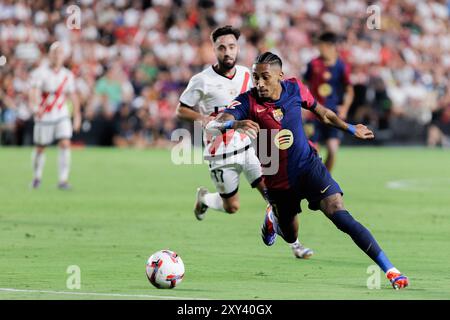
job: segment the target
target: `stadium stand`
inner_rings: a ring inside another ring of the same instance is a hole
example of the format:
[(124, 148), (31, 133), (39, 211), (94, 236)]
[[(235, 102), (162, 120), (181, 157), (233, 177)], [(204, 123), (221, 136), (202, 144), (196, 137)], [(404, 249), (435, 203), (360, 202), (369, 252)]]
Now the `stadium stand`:
[(75, 2), (81, 10), (81, 29), (67, 28), (68, 11), (71, 1), (22, 1), (2, 0), (0, 4), (0, 145), (28, 145), (32, 143), (32, 120), (27, 105), (28, 78), (30, 70), (43, 61), (43, 52), (57, 39), (65, 44), (69, 58), (66, 65), (77, 75), (76, 85), (81, 98), (83, 114), (82, 132), (74, 137), (74, 142), (84, 144), (146, 147), (167, 145), (172, 130), (185, 124), (176, 122), (175, 111), (179, 96), (190, 77), (214, 61), (209, 36), (212, 29), (218, 25), (230, 24), (242, 29), (240, 63), (249, 66), (258, 53), (269, 49), (283, 57), (285, 74), (300, 77), (309, 59), (317, 55), (315, 39), (322, 30), (332, 30), (341, 36), (340, 53), (351, 66), (356, 96), (350, 111), (350, 121), (363, 121), (375, 129), (378, 143), (414, 143), (434, 145), (447, 145), (439, 133), (450, 135), (450, 0), (430, 0), (379, 1), (381, 24), (380, 29), (368, 28), (367, 20), (371, 13), (366, 10), (373, 1), (353, 0), (322, 1), (318, 0), (263, 1), (225, 0), (219, 1), (201, 0), (195, 1), (171, 0), (136, 1), (116, 0), (83, 0)]

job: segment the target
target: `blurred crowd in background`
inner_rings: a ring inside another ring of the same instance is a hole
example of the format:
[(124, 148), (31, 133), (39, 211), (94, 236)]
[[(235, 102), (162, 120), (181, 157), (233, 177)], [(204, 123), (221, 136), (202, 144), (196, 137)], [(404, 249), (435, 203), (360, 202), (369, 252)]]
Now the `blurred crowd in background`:
[[(215, 62), (209, 33), (219, 25), (231, 25), (241, 29), (239, 64), (250, 67), (258, 53), (269, 50), (281, 56), (285, 75), (301, 77), (309, 60), (318, 55), (316, 40), (321, 31), (332, 30), (340, 36), (339, 50), (342, 58), (351, 65), (351, 79), (355, 88), (355, 98), (347, 121), (366, 123), (375, 129), (379, 142), (395, 141), (447, 145), (450, 132), (450, 0), (382, 0), (377, 2), (360, 0), (219, 0), (150, 0), (146, 1), (118, 0), (46, 1), (41, 0), (13, 1), (0, 0), (0, 144), (28, 145), (32, 143), (32, 119), (27, 103), (29, 72), (43, 61), (49, 45), (57, 39), (65, 45), (68, 56), (66, 65), (76, 75), (76, 85), (82, 105), (83, 121), (81, 133), (74, 137), (74, 142), (87, 144), (143, 147), (168, 145), (172, 130), (188, 125), (177, 121), (175, 111), (180, 96), (191, 76)], [(73, 3), (81, 9), (81, 29), (70, 29), (67, 24), (70, 13), (66, 10)], [(366, 10), (373, 3), (380, 8), (380, 30), (367, 22), (373, 11)]]

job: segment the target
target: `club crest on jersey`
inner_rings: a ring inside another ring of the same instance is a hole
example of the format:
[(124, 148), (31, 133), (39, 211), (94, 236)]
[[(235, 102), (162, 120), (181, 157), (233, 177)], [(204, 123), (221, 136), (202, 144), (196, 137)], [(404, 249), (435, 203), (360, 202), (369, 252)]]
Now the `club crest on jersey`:
[(231, 102), (227, 107), (227, 109), (235, 109), (236, 106), (241, 105), (241, 103), (239, 101), (235, 100)]
[(283, 115), (284, 116), (282, 111), (280, 107), (279, 109), (273, 109), (272, 114), (273, 112), (274, 119), (279, 122), (283, 119)]
[(293, 133), (290, 130), (286, 129), (282, 129), (276, 134), (274, 138), (274, 142), (277, 148), (281, 150), (285, 150), (292, 146), (294, 139)]
[(333, 90), (331, 86), (327, 83), (323, 83), (318, 87), (318, 91), (319, 95), (323, 97), (327, 97), (327, 96), (331, 95), (331, 94)]

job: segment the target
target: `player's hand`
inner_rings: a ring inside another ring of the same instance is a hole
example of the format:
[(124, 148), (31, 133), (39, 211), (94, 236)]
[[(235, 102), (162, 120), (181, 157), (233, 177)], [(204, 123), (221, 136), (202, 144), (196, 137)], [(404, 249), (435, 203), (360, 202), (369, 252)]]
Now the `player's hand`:
[(354, 126), (356, 130), (354, 135), (358, 138), (361, 139), (365, 140), (368, 139), (373, 139), (374, 137), (374, 133), (364, 125), (362, 124), (358, 124)]
[(36, 107), (34, 110), (33, 114), (35, 118), (39, 120), (40, 119), (41, 119), (44, 114), (45, 109), (40, 107)]
[(80, 131), (81, 125), (81, 116), (79, 115), (75, 115), (73, 119), (73, 128), (74, 132), (78, 133)]
[(202, 127), (205, 128), (208, 123), (209, 122), (214, 119), (216, 118), (212, 116), (203, 116), (201, 120), (202, 124)]
[(258, 133), (260, 129), (259, 124), (251, 120), (241, 120), (239, 121), (235, 121), (234, 129), (242, 132), (249, 136), (252, 139), (256, 139)]

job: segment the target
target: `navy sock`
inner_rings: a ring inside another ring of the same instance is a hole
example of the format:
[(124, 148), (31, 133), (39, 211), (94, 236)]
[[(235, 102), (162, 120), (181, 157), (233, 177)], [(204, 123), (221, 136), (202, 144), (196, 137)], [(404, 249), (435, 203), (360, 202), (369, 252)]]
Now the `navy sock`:
[(385, 273), (390, 269), (394, 267), (383, 251), (381, 251), (377, 257), (375, 261), (378, 265)]
[(330, 219), (336, 226), (340, 230), (348, 234), (358, 246), (362, 250), (385, 272), (393, 266), (387, 257), (381, 249), (369, 230), (353, 218), (349, 212), (345, 210), (341, 210), (335, 212)]

